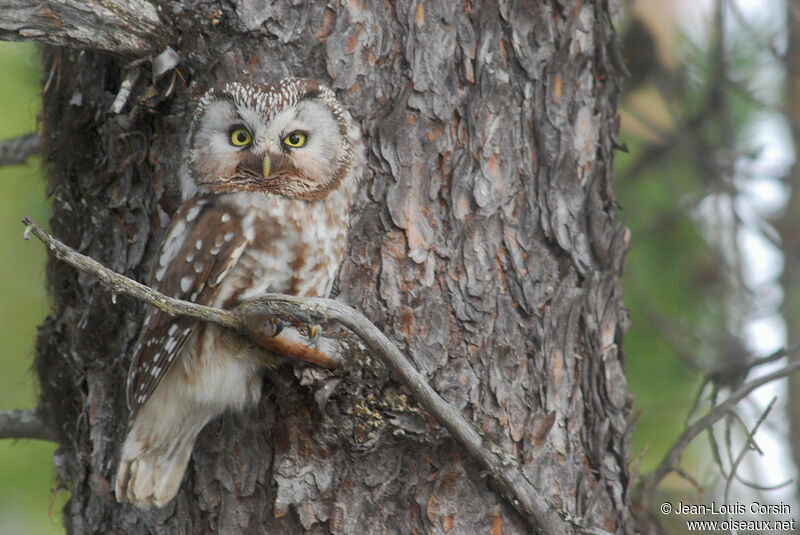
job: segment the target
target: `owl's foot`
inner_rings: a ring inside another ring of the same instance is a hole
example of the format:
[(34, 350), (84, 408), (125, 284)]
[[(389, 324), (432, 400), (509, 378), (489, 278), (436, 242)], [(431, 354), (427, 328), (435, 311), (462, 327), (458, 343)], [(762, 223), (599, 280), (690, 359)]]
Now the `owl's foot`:
[(343, 361), (343, 350), (339, 342), (331, 338), (327, 338), (320, 335), (321, 330), (320, 326), (312, 325), (307, 328), (304, 333), (290, 327), (286, 328), (279, 336), (273, 337), (272, 341), (278, 345), (276, 352), (286, 357), (310, 363), (329, 369), (338, 367)]
[[(277, 355), (314, 364), (323, 367), (331, 369), (340, 366), (343, 361), (344, 350), (338, 341), (321, 336), (322, 329), (317, 325), (303, 326), (298, 329), (290, 325), (285, 326), (268, 314), (257, 311), (250, 311), (243, 318), (243, 331), (255, 342), (260, 346)], [(276, 334), (272, 333), (279, 324), (282, 329)]]

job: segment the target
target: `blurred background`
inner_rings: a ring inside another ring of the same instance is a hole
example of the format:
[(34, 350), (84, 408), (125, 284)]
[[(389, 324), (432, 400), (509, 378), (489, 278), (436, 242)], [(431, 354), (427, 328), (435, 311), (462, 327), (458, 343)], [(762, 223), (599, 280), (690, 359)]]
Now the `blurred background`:
[[(37, 394), (32, 367), (36, 328), (48, 312), (44, 273), (45, 251), (39, 242), (22, 240), (21, 217), (29, 213), (36, 221), (45, 222), (49, 219), (49, 210), (38, 158), (33, 157), (20, 165), (0, 166), (0, 252), (0, 326), (0, 410), (35, 407)], [(0, 533), (50, 534), (63, 533), (60, 510), (64, 502), (63, 496), (51, 495), (56, 482), (52, 458), (55, 447), (53, 443), (31, 440), (0, 440)], [(41, 106), (41, 68), (35, 45), (0, 42), (0, 140), (38, 131), (37, 119)]]
[[(633, 240), (622, 285), (633, 325), (625, 338), (626, 370), (639, 418), (634, 437), (634, 465), (641, 453), (640, 474), (653, 470), (686, 426), (722, 402), (743, 383), (783, 368), (788, 360), (776, 351), (800, 340), (800, 192), (794, 151), (800, 132), (800, 3), (796, 0), (637, 0), (624, 3), (624, 21), (618, 28), (630, 77), (626, 80), (620, 110), (622, 118), (620, 138), (630, 150), (616, 157), (616, 192)], [(665, 499), (702, 504), (733, 502), (787, 503), (794, 514), (775, 517), (780, 520), (795, 519), (798, 511), (796, 469), (800, 456), (800, 376), (777, 381), (760, 388), (737, 405), (734, 413), (694, 440), (684, 455), (680, 472), (669, 475), (660, 486), (658, 504)], [(776, 395), (777, 400), (754, 437), (755, 447), (747, 447), (749, 433)], [(683, 522), (666, 527), (669, 533), (686, 533)], [(671, 520), (656, 512), (659, 521)]]
[[(633, 468), (641, 475), (653, 470), (685, 428), (747, 381), (782, 368), (798, 351), (774, 355), (780, 348), (800, 341), (800, 192), (795, 158), (800, 122), (800, 0), (623, 0), (618, 28), (622, 53), (631, 76), (625, 80), (620, 107), (622, 120), (619, 141), (629, 148), (616, 157), (618, 211), (632, 232), (623, 285), (632, 325), (624, 340), (628, 383), (636, 399)], [(659, 487), (659, 498), (688, 503), (723, 503), (727, 484), (729, 501), (788, 504), (798, 512), (796, 466), (800, 464), (800, 376), (768, 384), (738, 404), (734, 414), (694, 440), (683, 456), (680, 473), (672, 473)], [(47, 200), (37, 158), (30, 158), (22, 165), (0, 166), (0, 336), (4, 372), (0, 377), (0, 410), (34, 407), (37, 394), (31, 368), (36, 327), (49, 310), (44, 289), (44, 250), (39, 243), (22, 241), (21, 216), (29, 214), (42, 223), (48, 219)], [(67, 491), (57, 491), (50, 442), (4, 440), (0, 442), (0, 533), (61, 534), (60, 513)], [(0, 140), (36, 131), (42, 76), (35, 46), (0, 42)], [(748, 433), (776, 395), (777, 400), (754, 437), (757, 448), (747, 448)], [(686, 525), (668, 525), (670, 519), (656, 513), (669, 533), (686, 533)]]

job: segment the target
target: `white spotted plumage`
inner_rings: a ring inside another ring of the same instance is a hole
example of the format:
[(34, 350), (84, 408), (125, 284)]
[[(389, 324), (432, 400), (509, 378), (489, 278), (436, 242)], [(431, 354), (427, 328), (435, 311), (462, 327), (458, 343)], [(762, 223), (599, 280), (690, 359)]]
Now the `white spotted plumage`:
[[(292, 78), (270, 85), (229, 83), (210, 91), (201, 99), (192, 126), (181, 179), (184, 201), (165, 234), (151, 271), (150, 284), (168, 295), (226, 309), (268, 291), (308, 296), (327, 296), (345, 251), (349, 211), (355, 195), (364, 157), (358, 127), (336, 101), (332, 91), (317, 81)], [(275, 365), (275, 358), (246, 340), (219, 327), (150, 310), (145, 319), (128, 377), (128, 401), (131, 411), (129, 431), (122, 449), (116, 484), (117, 499), (144, 507), (165, 505), (177, 492), (197, 435), (209, 420), (227, 409), (239, 409), (259, 401), (262, 365)], [(234, 146), (230, 133), (238, 128), (246, 128), (252, 140), (247, 146)], [(296, 148), (285, 145), (285, 135), (302, 131), (306, 143)]]

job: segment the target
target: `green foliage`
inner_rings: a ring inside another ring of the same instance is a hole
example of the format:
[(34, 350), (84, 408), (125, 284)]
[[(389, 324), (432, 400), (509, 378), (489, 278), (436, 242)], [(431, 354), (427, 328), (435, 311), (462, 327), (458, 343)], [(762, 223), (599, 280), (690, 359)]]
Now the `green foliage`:
[[(622, 282), (626, 304), (632, 320), (632, 327), (625, 337), (626, 373), (635, 401), (635, 411), (641, 411), (634, 435), (634, 458), (644, 447), (648, 448), (640, 468), (643, 473), (655, 468), (680, 433), (700, 382), (699, 372), (688, 367), (670, 343), (674, 337), (673, 329), (676, 321), (695, 322), (709, 312), (703, 305), (700, 295), (690, 289), (699, 285), (698, 274), (693, 266), (702, 260), (691, 255), (703, 254), (702, 241), (691, 222), (674, 210), (689, 185), (685, 183), (693, 174), (679, 164), (648, 169), (646, 176), (618, 182), (617, 193), (627, 224), (631, 231), (631, 245)], [(639, 151), (642, 144), (628, 141), (631, 153), (617, 156), (617, 165), (620, 175), (624, 175), (626, 167)]]
[[(38, 159), (33, 158), (25, 165), (0, 167), (0, 264), (0, 343), (2, 347), (3, 372), (0, 376), (0, 410), (35, 407), (36, 403), (35, 377), (32, 368), (36, 327), (47, 313), (44, 276), (45, 252), (39, 243), (23, 241), (20, 217), (30, 215), (39, 221), (48, 221), (49, 213)], [(0, 533), (50, 534), (63, 533), (60, 510), (64, 502), (64, 492), (60, 492), (50, 517), (51, 491), (56, 482), (52, 458), (56, 445), (47, 442), (28, 440), (1, 440), (0, 445)], [(40, 107), (39, 62), (34, 45), (0, 43), (0, 140), (35, 131)]]

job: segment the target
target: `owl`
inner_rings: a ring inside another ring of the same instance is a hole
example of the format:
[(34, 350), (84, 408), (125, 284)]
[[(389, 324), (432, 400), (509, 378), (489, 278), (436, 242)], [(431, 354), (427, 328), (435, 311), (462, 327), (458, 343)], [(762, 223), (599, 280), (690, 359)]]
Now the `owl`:
[[(346, 250), (349, 214), (364, 162), (360, 130), (329, 89), (317, 80), (289, 78), (273, 84), (228, 83), (208, 91), (199, 103), (192, 123), (180, 176), (183, 201), (165, 233), (151, 270), (149, 285), (168, 296), (226, 309), (267, 292), (326, 298)], [(134, 350), (127, 382), (127, 399), (130, 410), (128, 432), (122, 448), (115, 486), (116, 498), (143, 508), (165, 506), (178, 491), (198, 433), (212, 418), (229, 409), (240, 410), (260, 400), (263, 367), (277, 365), (285, 356), (266, 351), (240, 335), (216, 325), (149, 310)]]

